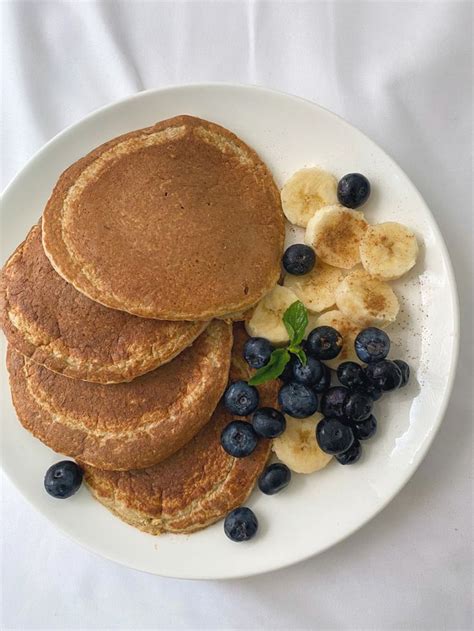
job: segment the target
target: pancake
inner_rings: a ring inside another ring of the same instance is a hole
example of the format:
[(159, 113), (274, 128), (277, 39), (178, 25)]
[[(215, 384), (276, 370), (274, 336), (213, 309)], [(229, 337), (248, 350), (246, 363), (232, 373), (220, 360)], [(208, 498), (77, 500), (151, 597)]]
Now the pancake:
[(125, 134), (102, 145), (74, 164), (62, 174), (46, 206), (43, 216), (43, 244), (47, 255), (57, 272), (88, 297), (107, 306), (140, 316), (165, 320), (204, 320), (244, 311), (255, 304), (278, 281), (284, 238), (284, 222), (279, 192), (268, 169), (254, 151), (228, 130), (212, 123), (189, 116), (178, 116), (150, 127)]
[(151, 466), (166, 458), (186, 444), (209, 420), (225, 388), (228, 379), (232, 341), (232, 327), (222, 321), (213, 321), (194, 343), (171, 362), (128, 383), (105, 385), (70, 379), (49, 370), (25, 357), (9, 346), (7, 359), (13, 402), (20, 420), (24, 427), (54, 450), (103, 469), (126, 470)]
[[(252, 490), (269, 457), (271, 441), (261, 438), (255, 451), (248, 457), (238, 459), (228, 455), (220, 446), (220, 435), (224, 426), (234, 418), (220, 403), (208, 424), (181, 450), (156, 466), (142, 470), (123, 472), (102, 471), (88, 466), (85, 467), (85, 479), (92, 493), (97, 499), (122, 520), (139, 529), (155, 535), (165, 532), (188, 533), (204, 528), (226, 515), (229, 511), (245, 502)], [(239, 339), (246, 339), (241, 329), (235, 328), (235, 339), (233, 356), (239, 360), (231, 365), (231, 379), (247, 378), (247, 367), (240, 362), (242, 349)], [(262, 405), (275, 406), (279, 384), (275, 381), (266, 383), (259, 387)]]
[(41, 240), (41, 226), (34, 226), (27, 237), (10, 258), (2, 271), (0, 283), (0, 323), (11, 346), (34, 361), (68, 377), (99, 383), (113, 383), (129, 381), (171, 360), (194, 341), (207, 326), (206, 322), (176, 322), (145, 319), (105, 307), (89, 299), (78, 291), (55, 272), (44, 253)]

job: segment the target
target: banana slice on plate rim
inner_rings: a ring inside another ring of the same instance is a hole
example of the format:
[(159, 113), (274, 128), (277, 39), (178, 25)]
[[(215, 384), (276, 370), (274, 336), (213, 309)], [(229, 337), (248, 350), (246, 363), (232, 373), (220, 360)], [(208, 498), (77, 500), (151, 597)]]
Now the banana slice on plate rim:
[(335, 294), (338, 286), (345, 276), (345, 272), (341, 268), (337, 268), (318, 260), (314, 268), (307, 274), (300, 276), (295, 276), (288, 273), (284, 279), (284, 286), (292, 290), (310, 312), (319, 313), (335, 305)]
[(283, 211), (289, 222), (304, 228), (313, 215), (325, 206), (337, 203), (337, 180), (331, 173), (316, 167), (299, 169), (286, 182), (281, 191), (281, 199)]
[(400, 278), (416, 264), (419, 248), (415, 234), (404, 225), (396, 222), (386, 222), (369, 226), (360, 244), (360, 256), (362, 264), (369, 274), (381, 280), (394, 280)]
[(374, 326), (382, 328), (395, 321), (399, 311), (399, 301), (390, 285), (371, 276), (364, 269), (356, 269), (347, 275), (338, 286), (335, 293), (336, 305), (340, 312), (356, 324), (363, 327)]
[(368, 225), (362, 212), (350, 210), (338, 205), (326, 206), (315, 214), (308, 223), (305, 235), (305, 243), (313, 247), (318, 258), (330, 265), (345, 269), (350, 269), (360, 262), (359, 246)]

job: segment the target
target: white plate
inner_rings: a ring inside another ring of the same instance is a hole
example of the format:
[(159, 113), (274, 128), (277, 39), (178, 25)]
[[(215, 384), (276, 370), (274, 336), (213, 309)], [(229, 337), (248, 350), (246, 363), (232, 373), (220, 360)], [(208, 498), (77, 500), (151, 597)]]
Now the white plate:
[(367, 137), (339, 117), (308, 101), (257, 87), (216, 84), (175, 87), (140, 93), (96, 112), (52, 139), (28, 164), (9, 186), (3, 199), (1, 251), (4, 260), (38, 218), (61, 171), (100, 143), (117, 135), (184, 112), (223, 124), (255, 148), (271, 169), (279, 186), (298, 168), (317, 164), (340, 176), (354, 170), (368, 175), (374, 190), (365, 210), (369, 222), (396, 220), (414, 228), (422, 245), (420, 260), (415, 270), (395, 286), (403, 304), (399, 321), (390, 331), (394, 348), (393, 355), (409, 360), (414, 372), (409, 387), (387, 397), (378, 406), (379, 434), (365, 446), (363, 459), (351, 468), (333, 463), (320, 473), (307, 476), (294, 475), (290, 487), (275, 497), (254, 493), (248, 502), (258, 516), (261, 526), (257, 538), (245, 544), (234, 544), (224, 536), (222, 522), (190, 536), (167, 535), (156, 538), (133, 529), (116, 518), (90, 496), (85, 488), (69, 501), (51, 499), (42, 488), (44, 471), (59, 457), (28, 434), (17, 421), (8, 390), (6, 372), (2, 365), (2, 458), (5, 471), (25, 497), (64, 532), (89, 549), (130, 567), (166, 576), (192, 578), (230, 578), (257, 574), (286, 566), (320, 552), (351, 534), (379, 512), (409, 479), (427, 451), (444, 414), (454, 376), (458, 342), (458, 310), (455, 283), (446, 247), (434, 219), (417, 190), (397, 165)]

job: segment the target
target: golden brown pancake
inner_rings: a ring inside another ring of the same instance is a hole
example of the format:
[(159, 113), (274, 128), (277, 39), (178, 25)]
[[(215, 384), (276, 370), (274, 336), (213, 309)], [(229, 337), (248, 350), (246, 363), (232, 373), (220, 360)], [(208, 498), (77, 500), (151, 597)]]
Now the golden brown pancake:
[[(261, 439), (255, 451), (248, 457), (238, 459), (228, 455), (220, 446), (220, 436), (224, 426), (234, 418), (220, 403), (208, 424), (184, 447), (168, 459), (153, 467), (138, 471), (118, 472), (100, 470), (85, 466), (85, 479), (93, 495), (118, 517), (135, 527), (155, 535), (164, 532), (187, 533), (201, 529), (215, 522), (231, 510), (245, 502), (268, 459), (271, 441)], [(231, 379), (248, 378), (248, 368), (241, 359), (242, 341), (246, 338), (242, 328), (238, 324), (234, 328), (234, 343)], [(278, 387), (278, 382), (269, 382), (259, 387), (262, 405), (275, 406)]]
[(55, 272), (43, 251), (40, 226), (34, 226), (25, 240), (8, 260), (0, 276), (0, 323), (11, 346), (28, 357), (54, 371), (69, 377), (99, 383), (113, 383), (129, 381), (171, 360), (194, 341), (207, 326), (206, 322), (176, 322), (145, 319), (105, 307), (81, 294)]
[(88, 297), (105, 305), (140, 316), (168, 320), (203, 320), (243, 311), (254, 305), (278, 281), (284, 237), (284, 222), (279, 193), (268, 169), (253, 150), (224, 127), (190, 116), (178, 116), (150, 127), (125, 134), (102, 145), (74, 164), (62, 174), (46, 206), (43, 217), (43, 242), (46, 253), (57, 272)]
[(24, 427), (54, 450), (103, 469), (126, 470), (151, 466), (166, 458), (186, 444), (209, 420), (227, 383), (229, 370), (232, 339), (232, 327), (222, 321), (213, 321), (194, 343), (171, 362), (128, 383), (105, 385), (69, 379), (33, 362), (9, 347), (7, 358), (13, 402), (20, 420)]

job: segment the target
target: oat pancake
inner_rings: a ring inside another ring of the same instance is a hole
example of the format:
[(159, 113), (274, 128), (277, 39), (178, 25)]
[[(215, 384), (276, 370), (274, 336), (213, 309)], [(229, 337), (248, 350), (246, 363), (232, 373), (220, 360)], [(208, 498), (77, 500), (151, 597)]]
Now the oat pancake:
[[(168, 459), (153, 467), (137, 471), (120, 472), (104, 471), (85, 466), (85, 480), (95, 497), (122, 520), (140, 529), (155, 535), (164, 532), (188, 533), (205, 527), (218, 520), (235, 507), (245, 502), (268, 459), (271, 441), (261, 439), (255, 451), (249, 457), (238, 459), (228, 455), (220, 446), (220, 435), (224, 426), (234, 418), (220, 403), (208, 424), (182, 449)], [(232, 363), (231, 374), (232, 379), (246, 378), (248, 367), (241, 360), (243, 327), (235, 326), (233, 358), (238, 360)], [(269, 382), (259, 387), (262, 405), (276, 406), (278, 382)]]
[(25, 240), (8, 260), (0, 276), (0, 323), (11, 346), (28, 357), (54, 371), (72, 378), (101, 383), (113, 383), (129, 381), (171, 360), (194, 341), (207, 325), (206, 322), (179, 322), (145, 319), (105, 307), (81, 294), (55, 272), (43, 251), (40, 226), (34, 226)]
[(62, 174), (46, 206), (43, 217), (43, 242), (46, 253), (58, 273), (89, 297), (107, 306), (145, 317), (169, 320), (203, 320), (243, 311), (255, 304), (278, 281), (284, 237), (284, 222), (278, 190), (268, 169), (254, 151), (228, 130), (212, 123), (189, 116), (178, 116), (150, 127), (125, 134), (102, 145), (74, 164)]
[(20, 420), (24, 427), (54, 450), (100, 468), (118, 470), (148, 467), (166, 458), (186, 444), (209, 420), (227, 383), (232, 341), (232, 327), (222, 321), (213, 321), (192, 345), (171, 362), (128, 383), (105, 385), (70, 379), (49, 370), (25, 357), (10, 347), (7, 356), (13, 402)]

